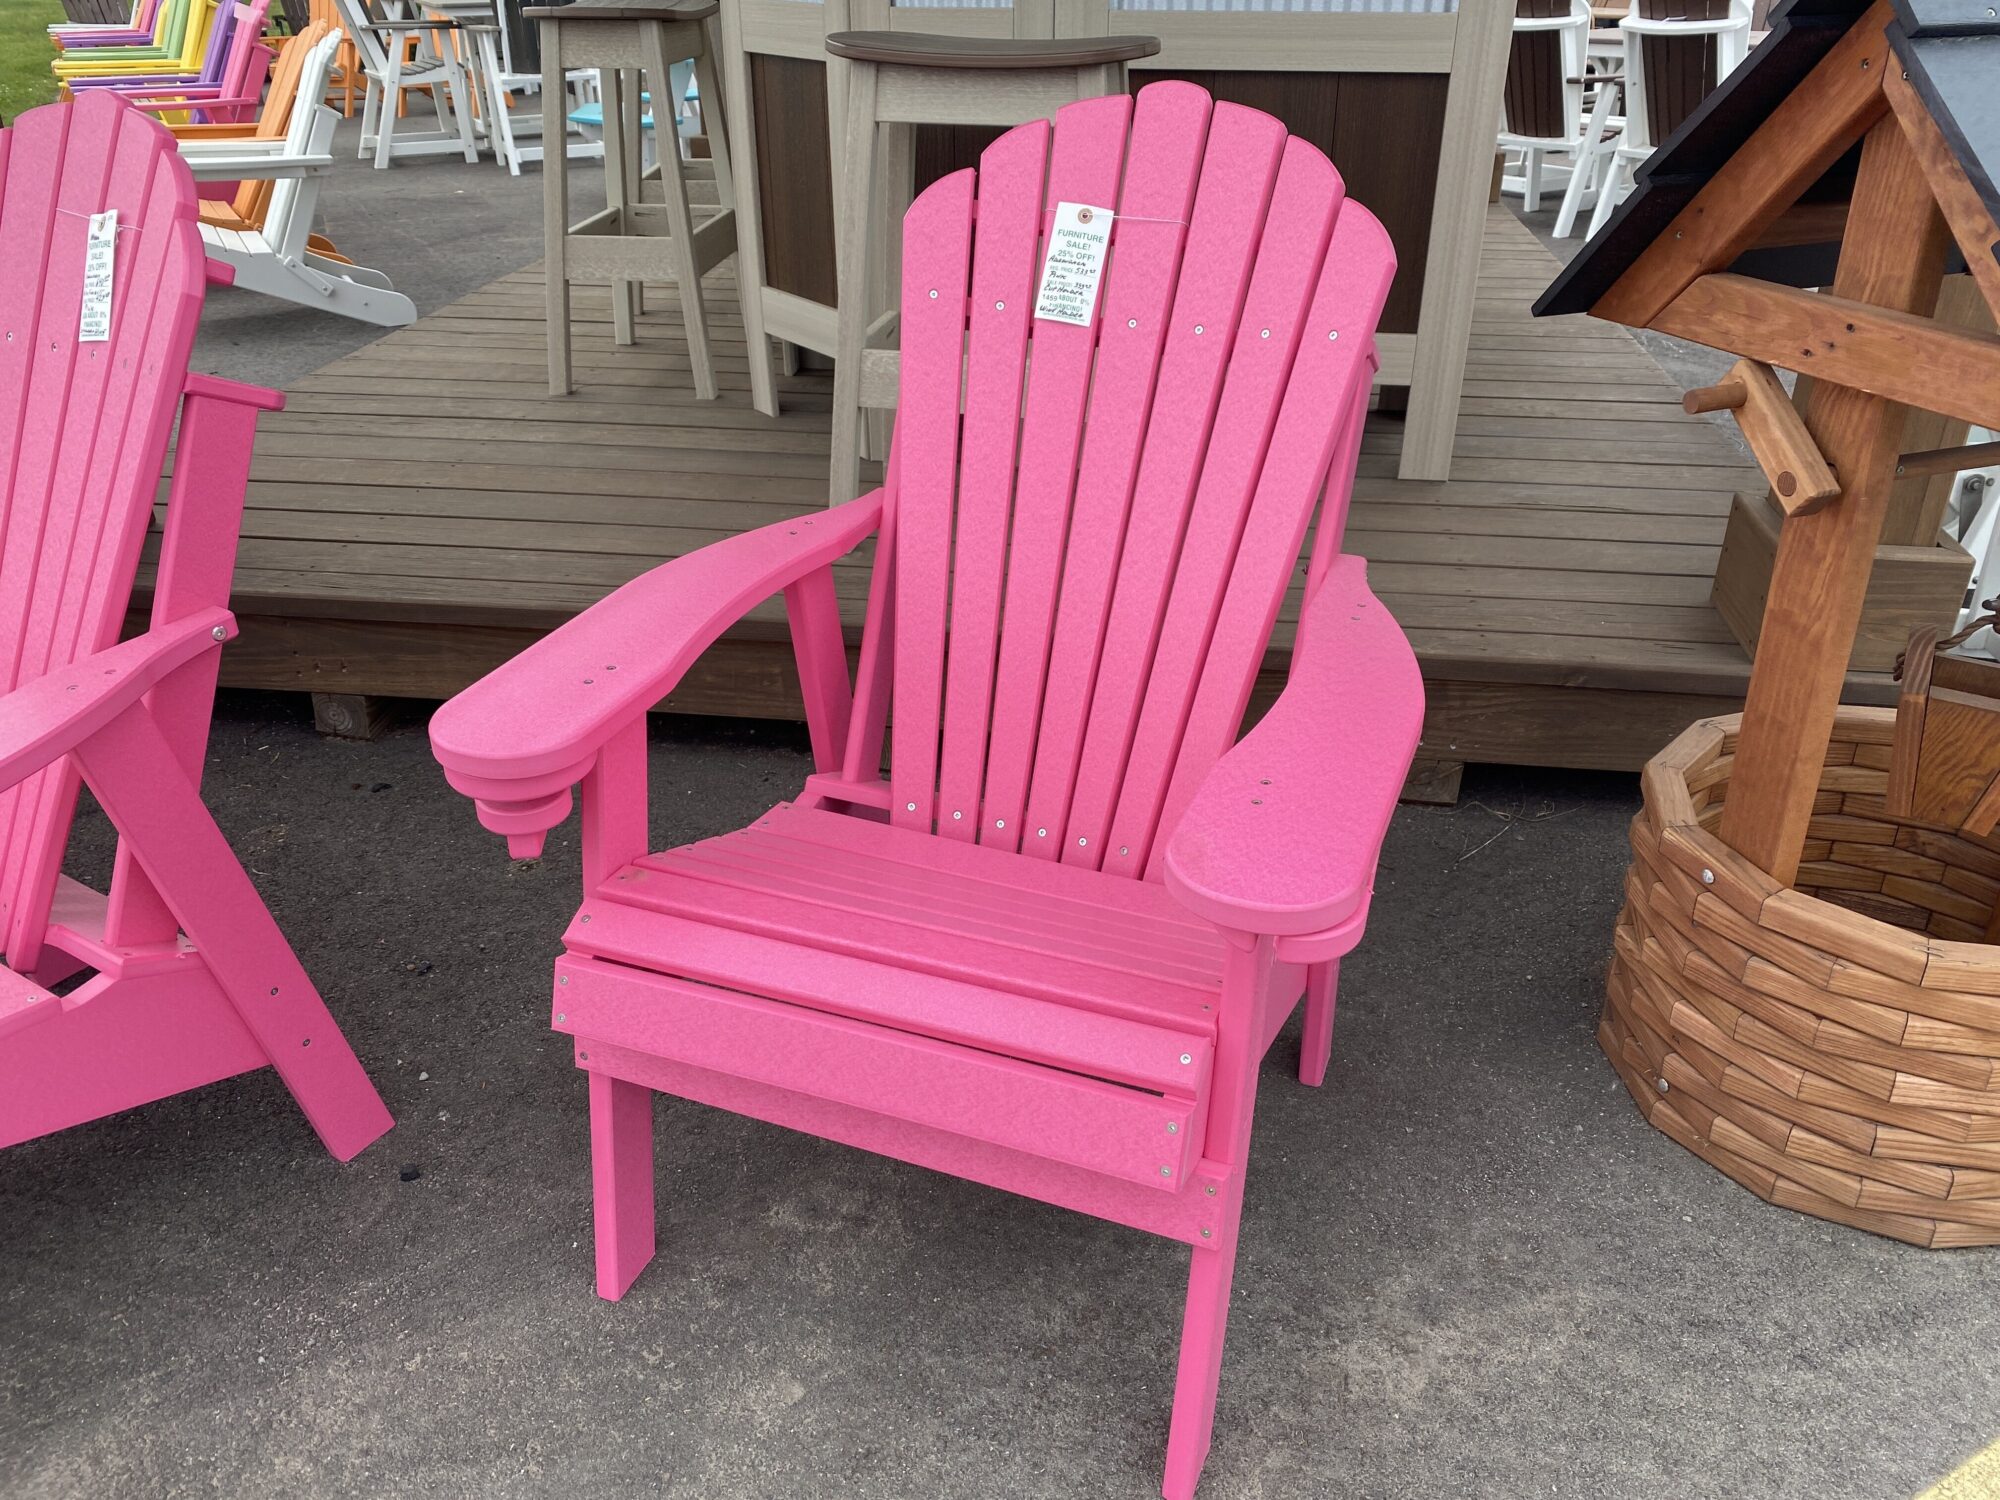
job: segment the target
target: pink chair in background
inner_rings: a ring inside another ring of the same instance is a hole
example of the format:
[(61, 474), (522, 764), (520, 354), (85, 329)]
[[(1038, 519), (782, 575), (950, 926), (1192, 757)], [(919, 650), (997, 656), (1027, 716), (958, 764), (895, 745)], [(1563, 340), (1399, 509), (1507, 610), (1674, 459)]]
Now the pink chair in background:
[[(257, 412), (281, 405), (278, 393), (188, 372), (206, 278), (227, 279), (205, 255), (192, 180), (169, 132), (115, 96), (97, 94), (25, 113), (0, 143), (0, 435), (0, 837), (0, 1147), (258, 1068), (274, 1066), (333, 1155), (349, 1159), (390, 1127), (384, 1104), (199, 798), (220, 646), (237, 632), (227, 606)], [(59, 873), (82, 777), (120, 835), (108, 895)], [(179, 434), (148, 629), (119, 641), (176, 414)], [(103, 339), (80, 338), (93, 214), (118, 213)]]
[[(553, 1017), (590, 1081), (599, 1294), (620, 1298), (654, 1252), (653, 1093), (673, 1093), (1180, 1240), (1193, 1252), (1163, 1492), (1191, 1496), (1209, 1448), (1260, 1059), (1303, 996), (1305, 1081), (1326, 1070), (1338, 959), (1361, 938), (1378, 851), (1421, 729), (1423, 689), (1408, 643), (1340, 545), (1394, 256), (1388, 237), (1321, 154), (1270, 117), (1164, 81), (1015, 129), (919, 197), (904, 222), (899, 415), (889, 484), (861, 500), (725, 540), (634, 580), (444, 706), (430, 727), (436, 758), (517, 857), (533, 857), (582, 785), (585, 894), (552, 982)], [(788, 607), (816, 768), (799, 795), (739, 832), (655, 854), (647, 843), (646, 716), (701, 651), (756, 603), (780, 591)], [(1033, 319), (1043, 242), (1059, 202), (1117, 208), (1116, 244), (1091, 327)], [(1279, 608), (1305, 554), (1304, 605), (1287, 688), (1257, 727), (1237, 737)], [(873, 576), (856, 680), (850, 685), (831, 565), (874, 536)], [(891, 770), (879, 772), (892, 695)]]

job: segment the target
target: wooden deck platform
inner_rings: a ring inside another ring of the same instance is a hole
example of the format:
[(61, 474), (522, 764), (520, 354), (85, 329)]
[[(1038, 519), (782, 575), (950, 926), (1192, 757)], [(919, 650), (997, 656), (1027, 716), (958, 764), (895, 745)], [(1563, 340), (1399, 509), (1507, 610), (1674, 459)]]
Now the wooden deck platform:
[[(740, 326), (729, 286), (710, 278), (724, 395), (714, 404), (694, 399), (672, 298), (653, 295), (635, 348), (613, 347), (604, 290), (576, 289), (578, 393), (564, 400), (546, 396), (541, 276), (534, 267), (507, 277), (299, 381), (284, 412), (261, 421), (234, 602), (245, 631), (223, 656), (226, 685), (440, 699), (641, 570), (719, 537), (810, 508), (824, 499), (830, 376), (809, 373), (783, 382), (784, 415), (767, 421), (749, 408)], [(1393, 478), (1400, 431), (1393, 418), (1370, 422), (1347, 546), (1371, 559), (1371, 580), (1415, 641), (1431, 691), (1425, 758), (1634, 769), (1690, 720), (1740, 703), (1749, 666), (1707, 598), (1731, 493), (1762, 482), (1725, 434), (1679, 410), (1679, 391), (1621, 329), (1580, 319), (1536, 323), (1527, 310), (1557, 264), (1504, 207), (1490, 213), (1456, 461), (1450, 483), (1404, 483)], [(797, 711), (796, 684), (776, 602), (718, 644), (667, 705), (689, 711), (784, 717)], [(1265, 672), (1268, 689), (1280, 684), (1290, 635), (1284, 621)], [(1887, 681), (1855, 680), (1852, 697), (1887, 702)], [(864, 579), (857, 565), (842, 585), (856, 621)]]

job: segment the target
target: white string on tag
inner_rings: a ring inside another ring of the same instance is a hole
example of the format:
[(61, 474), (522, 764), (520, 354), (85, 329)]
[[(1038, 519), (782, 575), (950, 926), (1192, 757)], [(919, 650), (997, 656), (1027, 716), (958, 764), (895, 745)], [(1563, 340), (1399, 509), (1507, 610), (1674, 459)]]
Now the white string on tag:
[[(87, 219), (96, 219), (98, 215), (86, 212), (70, 210), (58, 207), (55, 212), (62, 215)], [(145, 227), (137, 224), (117, 224), (116, 228), (118, 233), (133, 232), (139, 232)]]

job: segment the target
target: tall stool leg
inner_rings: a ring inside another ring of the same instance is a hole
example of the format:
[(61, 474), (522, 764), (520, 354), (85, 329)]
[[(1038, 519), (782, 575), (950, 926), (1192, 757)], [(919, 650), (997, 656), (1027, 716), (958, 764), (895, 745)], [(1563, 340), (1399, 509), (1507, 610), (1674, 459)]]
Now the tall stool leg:
[[(902, 247), (901, 220), (914, 198), (914, 157), (915, 127), (902, 121), (878, 124), (876, 172), (872, 195), (867, 317), (864, 351), (883, 342), (877, 330), (894, 329), (899, 315)], [(869, 408), (862, 412), (862, 457), (886, 462), (894, 416), (892, 410)], [(891, 345), (900, 344), (900, 335), (891, 334)]]
[(714, 32), (706, 31), (703, 53), (694, 60), (694, 73), (703, 108), (721, 213), (727, 214), (738, 240), (737, 267), (753, 406), (768, 415), (775, 415), (775, 390), (770, 343), (764, 332), (761, 297), (744, 273), (743, 227), (747, 217), (738, 195), (739, 186), (729, 134), (726, 99), (715, 64)]
[[(637, 119), (628, 112), (627, 104), (636, 101), (639, 85), (624, 68), (605, 68), (602, 82), (607, 205), (615, 214), (617, 235), (623, 236), (631, 230), (629, 206), (638, 200), (629, 191), (628, 159), (637, 146)], [(635, 341), (628, 281), (614, 278), (609, 285), (614, 341), (619, 346), (629, 346)]]
[[(721, 93), (722, 107), (709, 117), (723, 119), (732, 155), (730, 204), (734, 212), (737, 245), (736, 273), (749, 355), (752, 404), (763, 415), (777, 416), (778, 404), (764, 313), (764, 253), (756, 136), (750, 101), (749, 61), (742, 47), (734, 44), (731, 28), (739, 24), (738, 15), (726, 6), (718, 15), (723, 37), (720, 54), (728, 74)], [(795, 345), (782, 345), (786, 376), (797, 374)], [(698, 69), (698, 79), (705, 94), (710, 85)], [(717, 55), (711, 44), (710, 59)]]
[[(719, 395), (702, 294), (700, 266), (684, 170), (677, 137), (668, 131), (658, 151), (666, 214), (696, 396), (710, 401)], [(649, 29), (646, 44), (648, 70), (655, 82), (655, 121), (661, 124), (671, 119), (670, 102), (667, 98), (669, 72), (660, 30)]]
[(844, 164), (838, 212), (840, 224), (836, 237), (838, 320), (831, 445), (830, 504), (841, 504), (859, 494), (860, 366), (868, 324), (868, 270), (875, 155), (877, 75), (874, 63), (850, 62)]
[[(567, 197), (569, 161), (565, 145), (567, 92), (559, 85), (543, 88), (543, 142), (554, 144), (544, 151), (545, 247), (545, 274), (549, 383), (551, 395), (568, 395), (572, 389), (570, 326), (570, 301), (566, 259), (568, 220)], [(546, 78), (557, 80), (564, 78), (558, 22), (544, 21), (539, 26)]]

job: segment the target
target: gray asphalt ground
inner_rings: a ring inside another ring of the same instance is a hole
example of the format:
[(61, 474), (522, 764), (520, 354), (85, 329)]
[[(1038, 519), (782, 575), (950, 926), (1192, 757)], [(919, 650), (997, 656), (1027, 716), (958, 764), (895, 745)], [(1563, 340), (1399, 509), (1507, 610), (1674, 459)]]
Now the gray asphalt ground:
[[(398, 1127), (349, 1166), (331, 1162), (268, 1070), (0, 1153), (0, 1496), (55, 1500), (172, 1496), (1138, 1497), (1158, 1492), (1183, 1283), (1184, 1251), (1126, 1230), (674, 1100), (658, 1108), (661, 1254), (620, 1305), (592, 1295), (584, 1084), (546, 1018), (546, 969), (578, 895), (574, 820), (535, 864), (511, 865), (427, 756), (420, 704), (376, 744), (319, 739), (301, 697), (222, 696), (205, 781), (214, 811), (390, 1104)], [(1403, 808), (1390, 832), (1368, 941), (1346, 964), (1332, 1075), (1319, 1092), (1296, 1084), (1296, 1022), (1266, 1063), (1219, 1422), (1204, 1497), (1908, 1497), (2000, 1434), (1998, 1259), (1988, 1252), (1924, 1253), (1767, 1207), (1644, 1126), (1592, 1041), (1635, 778), (1474, 769), (1456, 809)], [(339, 241), (431, 307), (535, 258), (536, 179), (440, 161), (336, 176), (326, 219)], [(796, 789), (809, 760), (791, 727), (661, 718), (652, 737), (653, 835), (661, 846), (736, 827)], [(225, 294), (213, 298), (201, 354), (207, 368), (280, 383), (361, 342), (367, 331)], [(101, 879), (113, 841), (101, 813), (85, 809), (72, 870)]]

